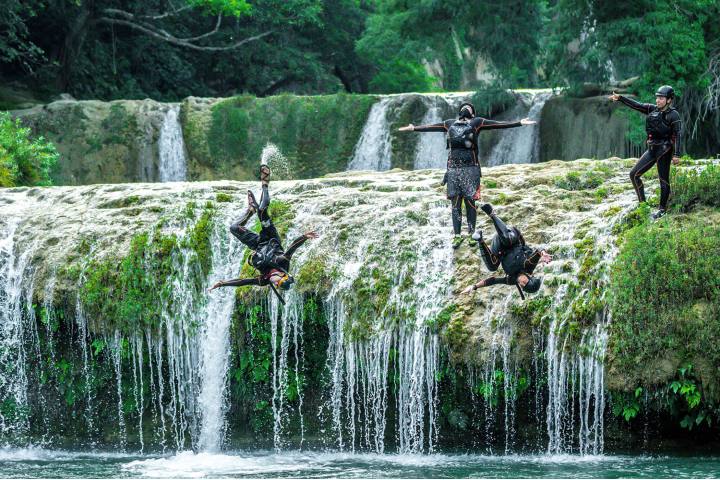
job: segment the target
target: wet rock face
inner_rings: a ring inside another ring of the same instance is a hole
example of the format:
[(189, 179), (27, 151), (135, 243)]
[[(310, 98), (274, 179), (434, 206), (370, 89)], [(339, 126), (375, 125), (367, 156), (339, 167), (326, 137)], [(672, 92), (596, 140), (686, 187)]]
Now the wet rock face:
[[(316, 229), (320, 237), (303, 245), (294, 256), (291, 271), (297, 280), (284, 309), (266, 289), (221, 290), (222, 297), (206, 296), (205, 289), (217, 280), (256, 274), (243, 261), (247, 252), (225, 229), (246, 207), (245, 191), (259, 188), (256, 182), (229, 181), (7, 189), (0, 192), (0, 280), (13, 295), (0, 296), (4, 323), (26, 326), (27, 353), (41, 350), (53, 362), (28, 368), (26, 378), (43, 371), (53, 380), (36, 388), (49, 390), (63, 378), (49, 347), (74, 360), (76, 397), (65, 397), (95, 412), (86, 429), (123, 419), (107, 437), (129, 439), (145, 429), (145, 438), (180, 445), (216, 445), (224, 424), (223, 402), (229, 398), (228, 426), (238, 437), (256, 435), (275, 445), (292, 445), (305, 431), (326, 443), (372, 450), (426, 451), (444, 442), (462, 444), (467, 432), (505, 431), (504, 438), (494, 437), (509, 451), (526, 435), (554, 452), (577, 451), (594, 454), (603, 450), (605, 389), (622, 390), (640, 377), (617, 367), (617, 359), (605, 352), (613, 340), (606, 290), (623, 226), (635, 211), (636, 197), (626, 177), (634, 158), (497, 166), (483, 170), (483, 198), (507, 224), (517, 226), (530, 246), (550, 251), (554, 262), (535, 271), (544, 281), (539, 292), (522, 301), (513, 286), (493, 286), (462, 295), (463, 288), (491, 275), (482, 263), (475, 243), (468, 238), (453, 251), (450, 210), (441, 181), (443, 170), (345, 172), (308, 180), (272, 180), (272, 214), (286, 245), (301, 233)], [(671, 357), (643, 369), (654, 375), (670, 375), (675, 366)], [(477, 226), (489, 243), (495, 233), (490, 220), (480, 211)], [(104, 380), (91, 390), (79, 385), (95, 374)], [(210, 317), (228, 320), (208, 334)], [(649, 196), (657, 189), (657, 180), (648, 177), (646, 186)], [(207, 382), (227, 377), (228, 397), (222, 395), (223, 382)], [(173, 405), (173, 418), (156, 413)], [(310, 383), (298, 386), (297, 369)], [(52, 397), (47, 392), (18, 402)], [(521, 430), (525, 422), (532, 423), (533, 434)], [(698, 362), (698, 379), (708, 369)]]
[(609, 102), (605, 96), (586, 98), (575, 98), (563, 96), (559, 96), (549, 99), (543, 108), (540, 125), (540, 161), (557, 160), (571, 160), (579, 158), (592, 158), (599, 159), (613, 156), (626, 157), (635, 155), (626, 139), (626, 134), (628, 129), (627, 118), (621, 111), (622, 106)]

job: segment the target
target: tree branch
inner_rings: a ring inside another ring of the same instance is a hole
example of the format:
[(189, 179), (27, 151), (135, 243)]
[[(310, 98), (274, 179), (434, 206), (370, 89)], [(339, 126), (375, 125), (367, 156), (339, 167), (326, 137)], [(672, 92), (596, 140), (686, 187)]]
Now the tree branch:
[(249, 37), (228, 45), (220, 46), (214, 46), (198, 45), (193, 42), (206, 38), (216, 33), (219, 29), (223, 17), (219, 15), (214, 29), (209, 32), (195, 37), (181, 38), (175, 36), (164, 30), (144, 22), (137, 21), (133, 14), (121, 10), (113, 9), (104, 9), (105, 15), (115, 15), (123, 18), (113, 18), (110, 16), (105, 16), (98, 19), (99, 22), (125, 26), (143, 33), (152, 37), (171, 44), (199, 51), (225, 51), (238, 48), (245, 44), (261, 39), (273, 33), (273, 29), (254, 36)]

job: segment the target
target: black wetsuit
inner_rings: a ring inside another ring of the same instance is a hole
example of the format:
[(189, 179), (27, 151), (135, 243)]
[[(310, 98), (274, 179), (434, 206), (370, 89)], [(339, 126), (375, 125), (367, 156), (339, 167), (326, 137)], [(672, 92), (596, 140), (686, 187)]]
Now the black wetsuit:
[(619, 100), (624, 104), (646, 115), (646, 126), (648, 150), (644, 153), (630, 172), (630, 178), (640, 202), (646, 201), (644, 187), (641, 176), (656, 163), (661, 187), (660, 208), (666, 211), (670, 192), (670, 169), (672, 157), (681, 155), (681, 119), (679, 113), (673, 108), (668, 108), (663, 111), (658, 109), (656, 105), (638, 102), (623, 96), (619, 96)]
[(441, 123), (413, 127), (416, 132), (442, 132), (447, 133), (447, 142), (449, 150), (445, 180), (447, 187), (447, 197), (452, 203), (452, 216), (454, 233), (458, 236), (461, 232), (461, 205), (464, 200), (469, 232), (473, 232), (476, 224), (477, 212), (474, 196), (480, 185), (481, 171), (478, 156), (478, 134), (480, 130), (511, 128), (522, 126), (520, 122), (504, 122), (491, 120), (480, 117), (469, 119), (446, 120)]
[(252, 278), (236, 279), (220, 282), (218, 286), (241, 286), (252, 285), (265, 286), (270, 284), (269, 278), (274, 270), (288, 274), (293, 253), (309, 238), (303, 235), (294, 240), (287, 250), (283, 249), (280, 237), (267, 212), (270, 201), (270, 197), (267, 184), (262, 186), (262, 194), (257, 213), (261, 223), (261, 232), (257, 234), (247, 229), (245, 225), (252, 215), (252, 210), (248, 210), (241, 218), (231, 224), (230, 231), (235, 237), (253, 251), (247, 262), (259, 271), (260, 275)]
[(490, 214), (497, 233), (489, 248), (482, 239), (478, 241), (481, 255), (486, 266), (491, 272), (497, 271), (501, 264), (506, 275), (502, 277), (490, 277), (484, 281), (486, 287), (498, 284), (518, 285), (518, 278), (521, 274), (532, 275), (542, 256), (542, 251), (538, 249), (533, 249), (527, 246), (523, 237), (519, 230), (514, 227), (508, 228), (501, 219), (494, 214)]

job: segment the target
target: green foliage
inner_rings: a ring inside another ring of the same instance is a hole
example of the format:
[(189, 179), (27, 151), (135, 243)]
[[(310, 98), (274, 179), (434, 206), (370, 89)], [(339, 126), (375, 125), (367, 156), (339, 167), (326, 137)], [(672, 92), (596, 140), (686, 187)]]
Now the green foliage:
[[(365, 31), (357, 43), (357, 50), (361, 57), (372, 64), (376, 73), (371, 85), (387, 87), (381, 91), (387, 93), (397, 86), (397, 82), (380, 80), (401, 72), (398, 66), (407, 69), (409, 65), (418, 65), (423, 61), (436, 62), (441, 66), (443, 77), (437, 80), (445, 90), (458, 89), (465, 74), (473, 75), (478, 55), (490, 60), (491, 67), (504, 84), (529, 85), (535, 81), (535, 66), (538, 56), (542, 17), (542, 2), (537, 1), (525, 2), (521, 5), (514, 2), (488, 3), (471, 3), (460, 1), (402, 3), (391, 0), (383, 0), (375, 3), (375, 9), (368, 18)], [(410, 76), (422, 82), (419, 72)]]
[[(610, 290), (612, 317), (610, 343), (613, 361), (620, 370), (634, 371), (647, 383), (656, 383), (663, 380), (664, 376), (655, 377), (657, 370), (650, 368), (637, 372), (636, 365), (655, 365), (659, 362), (671, 362), (677, 364), (696, 358), (705, 358), (710, 365), (720, 365), (720, 357), (715, 350), (704, 347), (720, 340), (720, 278), (717, 274), (720, 264), (717, 246), (720, 242), (720, 226), (706, 224), (705, 215), (692, 215), (681, 224), (675, 219), (652, 223), (640, 223), (624, 232), (624, 242), (611, 271)], [(711, 383), (717, 381), (716, 372), (704, 369), (705, 380)]]
[[(157, 326), (161, 320), (160, 316), (162, 307), (169, 298), (174, 280), (179, 273), (174, 266), (174, 258), (179, 254), (181, 247), (193, 250), (191, 272), (197, 271), (198, 277), (183, 279), (189, 282), (195, 282), (199, 293), (204, 278), (212, 267), (210, 240), (214, 210), (209, 204), (184, 239), (179, 239), (174, 235), (163, 235), (158, 229), (151, 235), (144, 233), (137, 234), (131, 239), (129, 252), (122, 258), (91, 259), (77, 274), (85, 278), (79, 291), (86, 313), (106, 328), (115, 326), (124, 332), (133, 332), (140, 328)], [(104, 344), (94, 342), (93, 347), (96, 356), (105, 348)]]
[(57, 161), (59, 156), (53, 144), (40, 137), (33, 139), (29, 128), (23, 127), (19, 119), (13, 120), (8, 113), (0, 112), (0, 187), (27, 186), (51, 186), (50, 171)]
[(232, 195), (225, 193), (221, 192), (216, 194), (216, 202), (221, 203), (229, 203), (233, 201), (233, 199)]
[(186, 0), (187, 4), (197, 8), (199, 8), (211, 14), (217, 14), (221, 13), (226, 15), (230, 15), (238, 17), (249, 14), (253, 7), (244, 0)]
[(568, 172), (565, 176), (556, 178), (554, 182), (557, 187), (563, 189), (572, 191), (593, 189), (599, 187), (604, 181), (607, 176), (605, 173), (597, 170), (588, 170), (583, 172), (575, 171)]
[(711, 427), (714, 414), (711, 405), (704, 401), (700, 386), (696, 381), (692, 364), (686, 364), (678, 369), (678, 378), (669, 384), (668, 389), (675, 396), (675, 400), (679, 399), (683, 405), (678, 410), (682, 416), (680, 426), (689, 430), (700, 426), (704, 423), (707, 427)]
[(641, 411), (640, 397), (643, 391), (643, 387), (638, 387), (632, 392), (619, 392), (613, 395), (612, 400), (612, 411), (614, 416), (624, 418), (625, 422), (630, 422)]
[(689, 168), (674, 168), (671, 183), (673, 194), (672, 203), (674, 208), (682, 210), (690, 207), (695, 201), (709, 206), (720, 207), (720, 167), (714, 164), (710, 164), (701, 169)]
[(379, 72), (369, 81), (369, 91), (374, 93), (430, 92), (434, 90), (433, 84), (435, 79), (427, 74), (423, 66), (417, 63), (396, 58), (389, 61), (380, 63), (378, 67)]

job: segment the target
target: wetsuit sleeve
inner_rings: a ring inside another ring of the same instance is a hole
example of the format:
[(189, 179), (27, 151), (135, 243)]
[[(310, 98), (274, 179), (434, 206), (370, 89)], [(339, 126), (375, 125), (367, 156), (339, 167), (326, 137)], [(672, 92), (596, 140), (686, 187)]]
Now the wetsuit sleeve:
[(431, 124), (425, 125), (415, 126), (413, 131), (418, 132), (443, 132), (447, 131), (446, 121), (441, 123)]
[(471, 124), (476, 132), (480, 130), (500, 129), (509, 128), (513, 128), (522, 126), (521, 121), (513, 122), (505, 122), (492, 120), (481, 117), (475, 117), (471, 120)]
[(646, 115), (650, 113), (655, 107), (654, 105), (645, 103), (641, 103), (621, 95), (619, 97), (619, 101), (625, 105)]
[(536, 249), (525, 259), (523, 271), (528, 274), (532, 274), (535, 269), (539, 263), (540, 259), (542, 255), (542, 250)]
[(289, 260), (292, 256), (293, 254), (296, 250), (298, 248), (309, 239), (306, 235), (301, 235), (301, 236), (295, 239), (283, 255)]
[(262, 277), (258, 276), (253, 278), (235, 279), (220, 282), (220, 287), (229, 287), (227, 286), (238, 287), (251, 285), (262, 286), (268, 283), (267, 281), (263, 281)]
[(511, 281), (510, 282), (510, 277), (506, 276), (500, 277), (493, 276), (488, 278), (484, 280), (485, 286), (484, 284), (485, 287), (490, 286), (501, 284), (506, 285), (511, 285), (515, 283)]
[(667, 120), (670, 122), (672, 130), (672, 134), (671, 136), (674, 148), (674, 156), (680, 156), (683, 154), (681, 141), (682, 123), (679, 113), (674, 109), (671, 114)]

